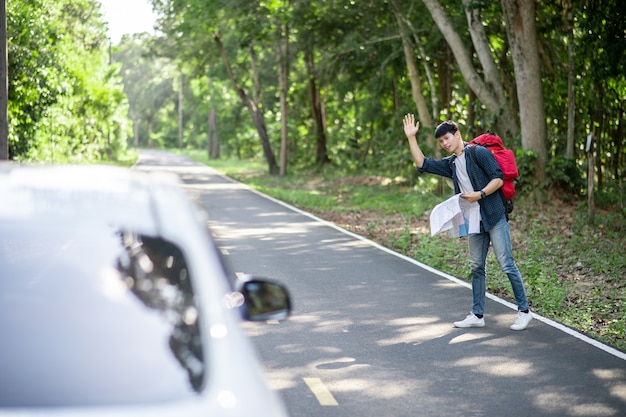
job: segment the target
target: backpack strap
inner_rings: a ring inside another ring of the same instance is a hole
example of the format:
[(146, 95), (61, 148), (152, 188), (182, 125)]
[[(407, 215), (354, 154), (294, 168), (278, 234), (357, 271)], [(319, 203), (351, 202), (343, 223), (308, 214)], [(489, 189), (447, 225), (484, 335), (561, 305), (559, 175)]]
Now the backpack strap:
[(483, 146), (481, 145), (468, 145), (467, 148), (469, 148), (469, 152), (475, 164), (476, 165), (487, 175), (486, 171), (484, 169), (480, 163), (479, 163), (477, 158), (476, 156), (476, 152), (475, 147), (478, 146)]
[[(476, 151), (475, 147), (483, 145), (470, 145), (466, 147), (469, 148), (469, 152), (475, 164), (487, 175), (487, 174), (482, 165), (478, 162), (478, 158), (476, 156)], [(507, 221), (509, 220), (509, 214), (512, 210), (512, 200), (510, 204), (511, 208), (509, 208), (509, 205), (506, 200), (503, 193), (501, 188), (499, 188), (498, 191), (502, 199), (505, 208), (505, 212)]]

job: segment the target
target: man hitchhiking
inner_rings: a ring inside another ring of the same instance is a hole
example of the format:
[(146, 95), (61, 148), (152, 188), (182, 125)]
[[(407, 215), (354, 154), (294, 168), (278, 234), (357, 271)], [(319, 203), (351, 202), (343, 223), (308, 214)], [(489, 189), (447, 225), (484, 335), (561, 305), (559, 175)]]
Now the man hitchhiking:
[(442, 122), (435, 130), (435, 136), (440, 146), (451, 155), (445, 158), (437, 160), (425, 157), (418, 144), (416, 138), (419, 128), (419, 122), (415, 122), (414, 114), (407, 114), (404, 118), (404, 131), (408, 139), (410, 150), (416, 166), (420, 172), (427, 172), (452, 179), (455, 191), (463, 199), (470, 203), (478, 202), (480, 209), (480, 216), (473, 221), (480, 221), (479, 225), (470, 225), (469, 230), (479, 230), (479, 233), (469, 233), (469, 252), (473, 300), (472, 310), (466, 318), (453, 324), (456, 328), (485, 327), (484, 313), (486, 288), (486, 259), (490, 243), (493, 247), (496, 258), (503, 272), (507, 275), (512, 287), (518, 309), (518, 313), (514, 323), (510, 328), (514, 330), (524, 330), (532, 319), (521, 274), (515, 263), (512, 254), (509, 226), (502, 197), (499, 191), (503, 184), (503, 173), (491, 152), (482, 146), (475, 146), (476, 163), (465, 151), (467, 144), (463, 141), (457, 124), (451, 121)]

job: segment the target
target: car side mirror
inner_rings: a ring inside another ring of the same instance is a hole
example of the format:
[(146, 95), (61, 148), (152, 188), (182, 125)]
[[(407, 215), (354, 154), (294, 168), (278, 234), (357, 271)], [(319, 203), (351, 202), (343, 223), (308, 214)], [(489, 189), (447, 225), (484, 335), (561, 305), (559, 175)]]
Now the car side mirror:
[(289, 294), (285, 286), (278, 282), (264, 278), (254, 277), (239, 280), (238, 291), (244, 296), (244, 303), (242, 307), (244, 319), (252, 321), (285, 320), (289, 315), (291, 311), (291, 302)]

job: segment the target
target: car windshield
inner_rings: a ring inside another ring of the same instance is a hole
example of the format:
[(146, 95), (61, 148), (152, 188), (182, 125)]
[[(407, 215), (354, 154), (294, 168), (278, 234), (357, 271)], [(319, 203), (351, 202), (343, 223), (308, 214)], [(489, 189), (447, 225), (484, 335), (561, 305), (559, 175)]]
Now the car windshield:
[(176, 400), (193, 395), (201, 390), (205, 369), (199, 314), (183, 254), (178, 247), (158, 237), (138, 234), (131, 230), (120, 230), (94, 222), (63, 222), (54, 224), (14, 219), (9, 222), (0, 220), (0, 333), (1, 342), (0, 367), (0, 406), (16, 407), (27, 406), (109, 405)]

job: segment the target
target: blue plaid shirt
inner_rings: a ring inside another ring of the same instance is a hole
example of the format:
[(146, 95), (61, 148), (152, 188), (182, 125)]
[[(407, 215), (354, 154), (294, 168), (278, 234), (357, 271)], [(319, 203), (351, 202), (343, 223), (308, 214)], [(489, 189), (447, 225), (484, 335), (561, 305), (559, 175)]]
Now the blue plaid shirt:
[[(464, 153), (468, 173), (472, 186), (475, 191), (480, 191), (492, 180), (496, 178), (504, 179), (504, 176), (499, 166), (491, 152), (482, 146), (475, 146), (476, 154), (476, 158), (480, 166), (477, 166), (468, 151)], [(487, 196), (483, 199), (478, 200), (484, 230), (488, 231), (505, 216), (505, 208), (501, 191), (499, 191)], [(461, 193), (457, 177), (455, 164), (456, 154), (445, 158), (436, 160), (432, 158), (425, 158), (422, 168), (417, 169), (420, 173), (427, 172), (453, 179), (455, 194)]]

